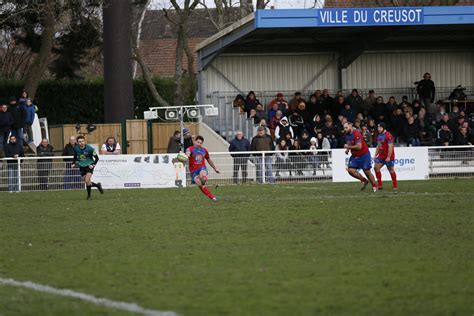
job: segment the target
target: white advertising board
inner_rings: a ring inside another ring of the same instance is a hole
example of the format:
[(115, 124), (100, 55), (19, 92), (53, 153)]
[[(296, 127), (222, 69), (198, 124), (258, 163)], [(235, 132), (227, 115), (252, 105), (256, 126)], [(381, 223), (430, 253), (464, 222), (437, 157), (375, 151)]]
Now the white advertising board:
[(186, 174), (184, 165), (176, 160), (176, 154), (158, 154), (140, 155), (101, 155), (98, 163), (94, 170), (93, 179), (94, 182), (100, 182), (105, 189), (134, 188), (166, 188), (186, 186)]
[[(424, 180), (429, 177), (428, 154), (428, 147), (395, 147), (395, 170), (397, 174), (397, 180)], [(347, 171), (347, 164), (351, 154), (345, 155), (345, 149), (332, 149), (332, 160), (333, 182), (343, 182), (358, 181), (350, 176)], [(384, 165), (382, 169), (382, 179), (387, 181), (391, 179), (387, 169)], [(371, 157), (373, 157), (376, 148), (370, 148)]]

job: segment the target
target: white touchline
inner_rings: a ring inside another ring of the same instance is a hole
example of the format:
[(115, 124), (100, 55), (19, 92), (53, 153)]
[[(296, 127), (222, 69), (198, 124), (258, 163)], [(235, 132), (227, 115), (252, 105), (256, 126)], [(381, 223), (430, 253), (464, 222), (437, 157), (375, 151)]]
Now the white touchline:
[(100, 298), (87, 294), (68, 289), (60, 289), (51, 287), (51, 286), (39, 284), (28, 281), (19, 281), (9, 278), (0, 278), (0, 284), (26, 288), (41, 292), (75, 298), (98, 305), (121, 310), (144, 315), (151, 316), (177, 316), (178, 314), (172, 311), (161, 311), (146, 309), (134, 303), (130, 303), (110, 300), (105, 298)]

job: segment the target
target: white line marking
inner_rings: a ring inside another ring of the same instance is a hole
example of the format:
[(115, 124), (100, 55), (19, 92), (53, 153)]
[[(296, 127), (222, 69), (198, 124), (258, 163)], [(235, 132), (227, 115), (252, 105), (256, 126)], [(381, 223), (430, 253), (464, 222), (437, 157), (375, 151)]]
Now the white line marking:
[(41, 292), (75, 298), (98, 305), (130, 312), (148, 316), (177, 316), (178, 314), (172, 311), (161, 311), (146, 309), (136, 304), (110, 300), (105, 298), (100, 298), (87, 294), (68, 289), (59, 289), (44, 285), (28, 281), (19, 281), (9, 278), (8, 279), (0, 278), (0, 284), (26, 288)]

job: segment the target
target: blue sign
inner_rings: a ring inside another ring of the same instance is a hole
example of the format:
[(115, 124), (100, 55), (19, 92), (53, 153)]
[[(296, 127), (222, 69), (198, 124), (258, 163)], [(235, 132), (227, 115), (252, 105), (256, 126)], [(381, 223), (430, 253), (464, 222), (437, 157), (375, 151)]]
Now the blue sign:
[(256, 28), (272, 28), (339, 27), (354, 26), (359, 27), (409, 25), (443, 25), (466, 24), (474, 24), (474, 6), (430, 6), (428, 7), (383, 7), (361, 8), (306, 9), (257, 10), (256, 14), (255, 23)]
[(369, 8), (334, 9), (325, 9), (317, 10), (319, 26), (340, 26), (377, 25), (410, 25), (423, 24), (424, 20), (424, 8), (406, 8)]

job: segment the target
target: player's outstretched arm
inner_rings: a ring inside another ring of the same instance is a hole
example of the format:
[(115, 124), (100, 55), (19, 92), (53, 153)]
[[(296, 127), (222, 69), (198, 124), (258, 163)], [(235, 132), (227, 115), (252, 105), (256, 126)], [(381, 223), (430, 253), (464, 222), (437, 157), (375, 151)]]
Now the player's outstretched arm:
[(220, 172), (220, 171), (216, 166), (212, 159), (210, 157), (208, 160), (209, 165), (213, 168), (215, 172), (219, 174)]

